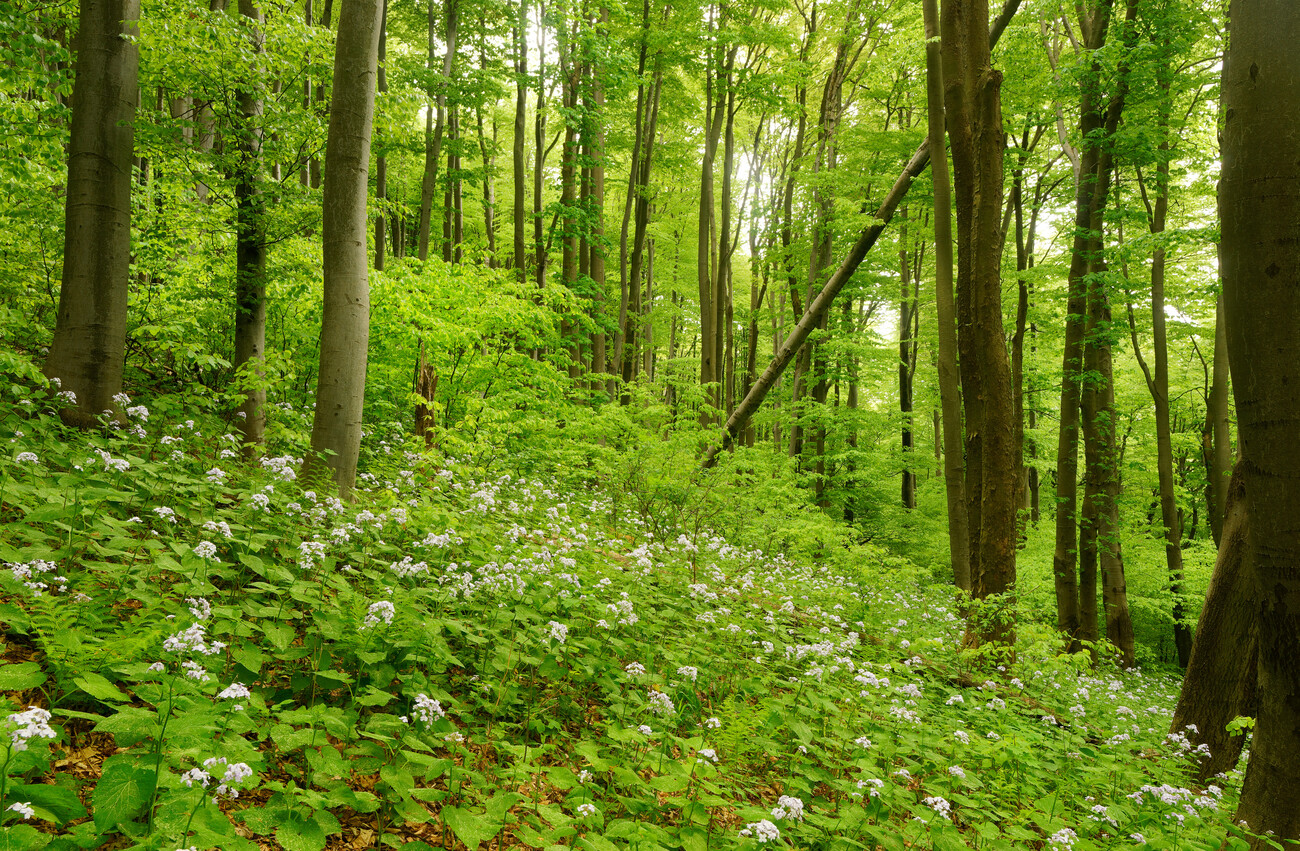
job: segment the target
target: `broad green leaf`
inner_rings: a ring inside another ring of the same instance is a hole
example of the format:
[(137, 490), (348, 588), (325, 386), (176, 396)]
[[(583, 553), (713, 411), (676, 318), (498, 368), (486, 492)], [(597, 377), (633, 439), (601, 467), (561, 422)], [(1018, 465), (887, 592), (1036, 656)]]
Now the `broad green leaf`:
[(449, 826), (460, 841), (464, 843), (470, 851), (476, 851), (480, 844), (489, 840), (496, 836), (503, 826), (501, 822), (492, 823), (485, 814), (473, 812), (466, 808), (444, 807), (441, 812), (442, 819)]
[(112, 757), (105, 761), (102, 774), (95, 788), (92, 798), (95, 824), (102, 830), (109, 830), (125, 822), (130, 822), (143, 813), (148, 803), (154, 787), (154, 772), (150, 769), (136, 765), (132, 756), (121, 755)]
[(43, 684), (46, 678), (44, 673), (38, 663), (29, 661), (0, 667), (0, 691), (22, 691), (38, 687)]
[(86, 810), (75, 792), (67, 787), (50, 784), (17, 784), (10, 787), (6, 797), (9, 801), (24, 801), (47, 812), (54, 818), (48, 819), (60, 824), (86, 816)]
[(106, 678), (96, 672), (88, 672), (73, 679), (74, 684), (80, 689), (91, 696), (103, 701), (114, 703), (124, 702), (130, 700), (129, 696), (121, 692), (118, 687)]

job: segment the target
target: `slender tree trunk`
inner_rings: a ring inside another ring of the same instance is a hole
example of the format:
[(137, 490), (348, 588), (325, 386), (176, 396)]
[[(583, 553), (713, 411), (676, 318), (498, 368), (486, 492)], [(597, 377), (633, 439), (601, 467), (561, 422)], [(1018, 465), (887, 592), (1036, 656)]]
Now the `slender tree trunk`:
[[(234, 332), (234, 368), (249, 385), (239, 410), (236, 425), (246, 456), (253, 457), (264, 441), (266, 392), (264, 370), (266, 322), (266, 249), (265, 202), (261, 191), (262, 101), (258, 88), (240, 89), (236, 97), (239, 120), (236, 136), (237, 160), (235, 186), (236, 218), (236, 254)], [(253, 36), (252, 53), (261, 55), (263, 15), (252, 0), (239, 0), (239, 12), (249, 22)]]
[(1083, 141), (1076, 178), (1075, 230), (1068, 278), (1069, 288), (1063, 357), (1057, 464), (1056, 537), (1053, 565), (1059, 630), (1068, 637), (1071, 653), (1080, 649), (1082, 640), (1095, 641), (1097, 637), (1095, 568), (1076, 571), (1081, 551), (1076, 549), (1079, 430), (1082, 386), (1084, 327), (1087, 304), (1086, 278), (1091, 260), (1101, 249), (1100, 233), (1104, 206), (1109, 193), (1112, 167), (1111, 153), (1102, 149), (1100, 137), (1108, 137), (1117, 125), (1123, 102), (1122, 94), (1112, 99), (1108, 109), (1102, 105), (1100, 92), (1102, 65), (1096, 54), (1105, 43), (1110, 21), (1110, 5), (1100, 5), (1081, 15), (1080, 24), (1085, 48), (1095, 55), (1080, 79), (1080, 137)]
[[(723, 57), (725, 50), (720, 42), (721, 36), (714, 32), (709, 48), (709, 65), (706, 71), (706, 116), (700, 174), (700, 187), (698, 207), (697, 262), (701, 334), (701, 355), (700, 382), (702, 386), (716, 385), (721, 379), (716, 342), (718, 336), (718, 309), (715, 296), (713, 233), (715, 200), (714, 195), (714, 167), (719, 139), (722, 131), (729, 80)], [(722, 401), (718, 387), (708, 392), (712, 406), (717, 409)], [(700, 415), (703, 422), (713, 422), (713, 415), (705, 412)]]
[(526, 259), (527, 251), (525, 231), (526, 183), (525, 143), (528, 81), (527, 31), (528, 27), (528, 0), (520, 0), (518, 15), (514, 30), (514, 39), (516, 55), (516, 92), (512, 154), (513, 180), (513, 264), (520, 282), (526, 281)]
[[(956, 586), (967, 593), (972, 590), (969, 522), (966, 503), (966, 478), (962, 452), (963, 436), (961, 389), (957, 361), (957, 348), (950, 182), (947, 158), (945, 154), (933, 160), (933, 174), (935, 214), (936, 297), (938, 330), (937, 372), (942, 412), (942, 436), (950, 557)], [(928, 139), (930, 149), (943, 152), (945, 148), (944, 82), (940, 51), (937, 0), (924, 0), (923, 7), (926, 20)]]
[(1229, 367), (1222, 293), (1216, 303), (1216, 323), (1212, 367), (1212, 382), (1208, 393), (1204, 445), (1207, 486), (1207, 512), (1215, 544), (1220, 546), (1227, 509), (1227, 485), (1232, 448), (1229, 427)]
[(488, 268), (496, 268), (498, 264), (495, 228), (496, 224), (496, 200), (495, 185), (497, 126), (495, 115), (492, 119), (492, 133), (490, 141), (486, 135), (481, 106), (476, 108), (475, 112), (480, 153), (483, 171), (482, 180), (482, 198)]
[(64, 261), (56, 325), (43, 373), (59, 381), (63, 390), (75, 394), (75, 405), (61, 410), (64, 422), (83, 428), (93, 427), (104, 410), (120, 418), (120, 406), (114, 397), (122, 391), (131, 251), (131, 185), (139, 51), (134, 37), (140, 13), (139, 0), (81, 0), (76, 52), (65, 217)]
[(1222, 168), (1219, 189), (1223, 293), (1248, 516), (1248, 549), (1261, 593), (1257, 608), (1259, 713), (1236, 819), (1247, 824), (1254, 850), (1300, 838), (1300, 570), (1300, 441), (1295, 440), (1300, 423), (1300, 284), (1300, 50), (1300, 17), (1286, 0), (1232, 1), (1230, 12), (1230, 40), (1222, 71)]
[[(608, 372), (607, 334), (604, 323), (607, 319), (606, 296), (606, 266), (604, 248), (605, 161), (606, 153), (604, 67), (598, 60), (593, 66), (587, 114), (591, 125), (590, 176), (590, 227), (588, 271), (598, 298), (596, 309), (598, 326), (592, 337), (592, 389), (599, 392), (604, 386), (603, 376)], [(598, 34), (602, 37), (607, 36), (609, 12), (607, 7), (601, 6)]]
[(545, 135), (546, 129), (545, 94), (546, 82), (545, 63), (546, 49), (545, 6), (543, 0), (538, 0), (538, 72), (536, 80), (536, 98), (534, 122), (534, 146), (533, 207), (532, 211), (533, 223), (534, 258), (537, 286), (540, 291), (545, 288), (547, 256), (544, 234), (543, 184), (546, 153)]
[(898, 339), (898, 382), (901, 429), (900, 443), (902, 455), (901, 486), (901, 502), (904, 509), (916, 509), (916, 478), (911, 466), (911, 456), (914, 450), (912, 414), (913, 410), (912, 353), (914, 341), (912, 337), (913, 314), (918, 307), (911, 296), (912, 271), (911, 254), (907, 241), (907, 206), (900, 213), (901, 222), (899, 230), (900, 280)]
[[(456, 52), (459, 9), (459, 0), (448, 0), (444, 7), (446, 15), (446, 43), (441, 72), (441, 81), (433, 95), (434, 109), (426, 114), (426, 129), (425, 164), (422, 181), (418, 241), (418, 259), (427, 261), (433, 216), (433, 201), (437, 194), (438, 176), (443, 136), (445, 131), (447, 89), (450, 85)], [(436, 60), (436, 11), (439, 7), (430, 2), (428, 16), (428, 63), (431, 71)]]
[[(374, 226), (374, 270), (383, 271), (385, 267), (387, 216), (387, 165), (386, 148), (382, 146), (382, 142), (376, 154), (376, 173), (375, 196), (379, 209)], [(383, 0), (383, 7), (378, 54), (377, 87), (377, 100), (387, 92), (386, 70), (387, 14), (388, 7), (387, 0)]]
[(355, 481), (359, 453), (366, 372), (369, 323), (368, 259), (366, 250), (368, 175), (382, 9), (382, 0), (348, 0), (342, 11), (334, 65), (334, 79), (326, 157), (322, 223), (324, 298), (317, 391), (310, 452), (304, 464), (303, 478), (309, 481), (325, 475), (327, 470), (344, 498), (350, 497)]

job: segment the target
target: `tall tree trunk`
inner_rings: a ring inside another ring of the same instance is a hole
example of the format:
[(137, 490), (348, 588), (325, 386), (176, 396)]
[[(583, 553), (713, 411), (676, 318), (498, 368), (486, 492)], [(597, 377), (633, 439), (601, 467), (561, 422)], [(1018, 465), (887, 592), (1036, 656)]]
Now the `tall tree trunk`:
[(1100, 91), (1103, 66), (1098, 52), (1105, 43), (1111, 16), (1110, 4), (1101, 4), (1088, 11), (1081, 7), (1080, 26), (1084, 46), (1093, 56), (1080, 79), (1080, 136), (1082, 143), (1076, 179), (1075, 228), (1068, 279), (1069, 288), (1063, 357), (1057, 462), (1056, 537), (1053, 564), (1059, 629), (1068, 637), (1071, 652), (1079, 650), (1082, 641), (1097, 640), (1095, 569), (1084, 578), (1082, 591), (1076, 551), (1079, 429), (1082, 385), (1084, 327), (1087, 308), (1086, 278), (1092, 258), (1100, 252), (1103, 210), (1108, 196), (1113, 163), (1110, 151), (1101, 142), (1115, 131), (1124, 104), (1122, 92), (1111, 99), (1108, 107), (1102, 104)]
[(1227, 496), (1229, 506), (1217, 557), (1170, 731), (1185, 732), (1194, 745), (1207, 744), (1211, 754), (1194, 765), (1195, 779), (1202, 784), (1237, 765), (1246, 740), (1243, 731), (1230, 735), (1225, 726), (1236, 717), (1256, 715), (1258, 651), (1257, 609), (1260, 601), (1250, 568), (1247, 543), (1249, 518), (1244, 497), (1244, 472), (1239, 462), (1234, 468)]
[[(578, 99), (578, 80), (580, 63), (576, 54), (576, 34), (569, 31), (570, 24), (562, 21), (558, 27), (558, 49), (561, 72), (561, 100), (563, 108), (564, 138), (561, 160), (561, 176), (560, 221), (562, 254), (561, 279), (564, 286), (572, 290), (576, 287), (578, 272), (578, 199), (577, 195), (578, 157), (578, 127), (580, 119), (575, 115)], [(568, 346), (570, 355), (568, 371), (570, 378), (577, 378), (581, 370), (580, 349), (576, 328), (566, 321), (563, 328), (564, 344)]]
[(369, 321), (368, 261), (366, 249), (368, 173), (383, 0), (349, 0), (342, 9), (334, 66), (334, 78), (326, 154), (322, 228), (324, 295), (317, 391), (310, 450), (304, 465), (303, 478), (311, 481), (328, 472), (344, 497), (349, 499), (355, 482), (360, 443), (367, 360)]
[[(266, 318), (266, 246), (265, 203), (261, 190), (262, 100), (256, 83), (239, 91), (236, 98), (239, 119), (236, 135), (237, 158), (235, 188), (236, 214), (236, 256), (233, 367), (249, 385), (239, 410), (236, 425), (245, 454), (250, 457), (256, 454), (264, 440), (266, 389), (264, 381)], [(263, 16), (252, 0), (239, 0), (239, 13), (249, 21), (253, 40), (252, 53), (261, 55)]]
[(520, 0), (517, 20), (514, 29), (516, 88), (514, 131), (512, 147), (513, 187), (513, 264), (520, 282), (526, 281), (526, 259), (527, 251), (525, 231), (526, 185), (525, 142), (528, 81), (528, 58), (527, 41), (528, 19), (528, 0)]
[[(966, 427), (967, 488), (972, 594), (977, 600), (1011, 591), (1015, 583), (1016, 466), (1011, 377), (1002, 322), (1000, 270), (1004, 135), (1000, 101), (1001, 73), (991, 67), (987, 1), (983, 0), (948, 0), (942, 6), (941, 23), (946, 119), (952, 151), (957, 225), (958, 345)], [(971, 637), (980, 641), (1013, 639), (1011, 612), (1008, 607), (972, 626)]]
[[(1151, 285), (1154, 375), (1141, 358), (1135, 327), (1133, 333), (1133, 344), (1154, 403), (1157, 451), (1157, 464), (1162, 525), (1170, 587), (1175, 596), (1173, 607), (1173, 630), (1179, 665), (1185, 668), (1189, 662), (1192, 646), (1192, 631), (1184, 621), (1185, 616), (1180, 596), (1183, 584), (1182, 527), (1176, 500), (1170, 415), (1167, 336), (1165, 310), (1165, 287), (1166, 253), (1163, 245), (1158, 244), (1153, 252), (1151, 266)], [(1157, 72), (1161, 95), (1157, 125), (1161, 135), (1154, 190), (1154, 204), (1150, 204), (1145, 184), (1139, 174), (1144, 200), (1148, 201), (1148, 225), (1151, 233), (1158, 236), (1165, 232), (1168, 207), (1170, 170), (1168, 156), (1170, 151), (1169, 130), (1170, 93), (1172, 69), (1167, 61)]]
[(900, 277), (898, 338), (898, 381), (902, 460), (901, 479), (901, 504), (905, 510), (916, 509), (916, 477), (912, 467), (911, 456), (914, 450), (912, 413), (913, 409), (912, 353), (915, 341), (912, 336), (913, 317), (918, 307), (911, 293), (912, 281), (911, 252), (907, 242), (907, 206), (900, 213), (899, 243)]
[(942, 152), (933, 162), (934, 206), (938, 340), (937, 370), (942, 414), (942, 435), (950, 556), (956, 586), (963, 591), (972, 592), (969, 523), (966, 502), (966, 481), (964, 463), (961, 389), (957, 361), (956, 315), (954, 289), (954, 267), (949, 170), (945, 149), (944, 82), (940, 51), (937, 0), (924, 0), (927, 76), (928, 138), (929, 149)]
[[(385, 266), (387, 219), (387, 165), (386, 148), (381, 145), (376, 154), (376, 174), (375, 195), (379, 211), (375, 219), (374, 232), (374, 270), (383, 271)], [(387, 0), (383, 0), (383, 7), (378, 55), (377, 86), (377, 99), (387, 92), (386, 67)]]
[[(1135, 665), (1134, 635), (1128, 604), (1118, 528), (1118, 503), (1120, 484), (1112, 353), (1112, 318), (1104, 263), (1095, 261), (1090, 265), (1085, 332), (1084, 366), (1090, 377), (1081, 394), (1081, 412), (1085, 445), (1085, 505), (1079, 557), (1086, 568), (1090, 565), (1095, 584), (1098, 564), (1102, 581), (1102, 595), (1107, 639), (1120, 651), (1121, 663), (1126, 668)], [(1095, 605), (1095, 588), (1088, 594), (1089, 582), (1083, 581), (1082, 586), (1087, 596), (1080, 604), (1084, 618), (1095, 618), (1095, 609), (1090, 609), (1088, 603)]]
[[(455, 60), (459, 12), (459, 0), (448, 0), (444, 7), (446, 15), (445, 30), (445, 50), (442, 63), (440, 83), (434, 83), (438, 91), (429, 93), (434, 96), (434, 109), (426, 114), (425, 147), (425, 165), (422, 179), (418, 239), (418, 259), (427, 261), (433, 216), (433, 201), (437, 194), (438, 176), (443, 136), (445, 131), (447, 89), (450, 85)], [(430, 2), (428, 16), (428, 66), (432, 70), (436, 59), (436, 5)]]
[[(715, 344), (718, 337), (718, 307), (715, 296), (713, 233), (715, 207), (714, 188), (714, 166), (726, 110), (726, 97), (730, 82), (723, 56), (728, 53), (721, 42), (720, 27), (714, 27), (708, 48), (705, 97), (706, 101), (705, 128), (700, 174), (700, 188), (698, 205), (697, 262), (701, 335), (700, 384), (706, 387), (720, 382), (719, 354)], [(721, 398), (716, 386), (707, 395), (714, 409), (720, 406)], [(707, 410), (700, 415), (703, 422), (713, 422), (713, 416)]]
[(543, 204), (544, 169), (547, 150), (545, 142), (546, 124), (545, 100), (546, 80), (545, 65), (546, 48), (546, 25), (545, 6), (543, 0), (538, 0), (538, 71), (536, 79), (536, 98), (534, 122), (534, 146), (533, 205), (532, 213), (533, 223), (534, 258), (537, 288), (545, 289), (547, 254), (544, 235)]
[(1259, 713), (1237, 815), (1252, 833), (1251, 848), (1261, 849), (1300, 838), (1300, 570), (1300, 441), (1295, 440), (1300, 421), (1300, 282), (1300, 50), (1300, 18), (1287, 0), (1232, 1), (1230, 12), (1230, 38), (1222, 73), (1222, 167), (1219, 190), (1223, 292), (1249, 524), (1248, 545), (1261, 594), (1257, 610), (1259, 637)]
[[(308, 101), (314, 100), (314, 109), (317, 115), (324, 117), (327, 113), (327, 93), (325, 83), (318, 80), (312, 91), (308, 93)], [(319, 156), (313, 156), (309, 162), (310, 183), (311, 189), (319, 189), (322, 184), (321, 160)], [(316, 24), (328, 32), (331, 28), (332, 18), (333, 0), (324, 0), (322, 13)], [(305, 106), (313, 106), (309, 101)], [(224, 4), (228, 0), (219, 0)]]
[[(598, 392), (605, 386), (602, 377), (608, 370), (608, 341), (605, 329), (606, 267), (604, 249), (605, 157), (605, 120), (604, 65), (598, 61), (592, 66), (590, 91), (586, 114), (591, 124), (589, 159), (590, 163), (589, 177), (590, 233), (588, 244), (588, 269), (598, 300), (595, 310), (598, 320), (597, 329), (592, 336), (592, 389)], [(609, 12), (607, 7), (601, 6), (598, 34), (604, 38), (607, 34)]]
[(64, 422), (83, 428), (93, 427), (104, 410), (122, 416), (114, 397), (122, 391), (130, 267), (131, 187), (135, 113), (138, 99), (138, 48), (134, 37), (140, 12), (139, 0), (81, 0), (76, 52), (65, 212), (64, 260), (56, 325), (43, 374), (60, 382), (62, 389), (76, 395), (75, 405), (61, 410)]
[(497, 126), (495, 114), (492, 119), (492, 133), (490, 141), (486, 135), (481, 107), (476, 107), (475, 112), (479, 147), (483, 171), (482, 180), (482, 196), (484, 223), (487, 252), (487, 264), (489, 268), (496, 268), (499, 264), (497, 256), (495, 225), (496, 200), (495, 185)]
[(1222, 293), (1216, 301), (1216, 321), (1212, 367), (1212, 381), (1207, 396), (1206, 424), (1204, 429), (1203, 452), (1205, 459), (1207, 486), (1207, 512), (1215, 544), (1220, 546), (1227, 510), (1228, 478), (1232, 448), (1229, 427), (1229, 367)]

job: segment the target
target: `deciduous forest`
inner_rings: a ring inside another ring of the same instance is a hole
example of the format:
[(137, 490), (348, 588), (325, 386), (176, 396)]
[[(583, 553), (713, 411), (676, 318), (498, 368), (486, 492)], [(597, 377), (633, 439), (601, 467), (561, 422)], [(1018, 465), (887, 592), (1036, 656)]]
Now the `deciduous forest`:
[(5, 0), (0, 18), (0, 850), (621, 849), (1278, 849), (1300, 845), (1300, 98), (1300, 6), (1276, 0)]

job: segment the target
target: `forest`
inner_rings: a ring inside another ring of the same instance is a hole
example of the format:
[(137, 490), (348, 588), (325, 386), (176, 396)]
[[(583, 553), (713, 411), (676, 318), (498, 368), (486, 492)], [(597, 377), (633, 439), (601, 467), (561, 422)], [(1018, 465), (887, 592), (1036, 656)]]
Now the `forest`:
[(198, 0), (2, 0), (0, 11), (0, 752), (0, 850), (683, 849), (1284, 849), (1300, 842), (1300, 298), (1300, 7), (1287, 0)]

